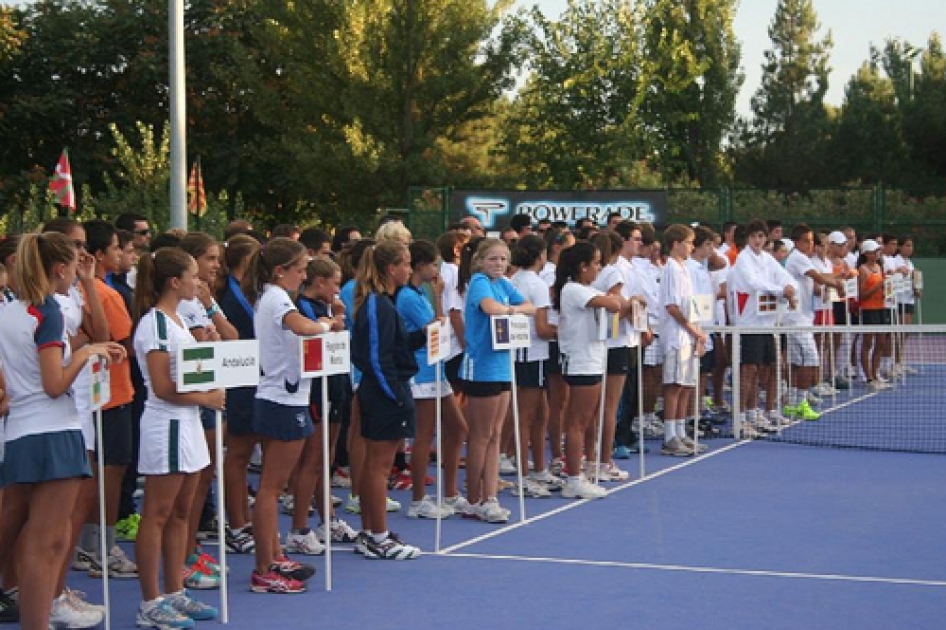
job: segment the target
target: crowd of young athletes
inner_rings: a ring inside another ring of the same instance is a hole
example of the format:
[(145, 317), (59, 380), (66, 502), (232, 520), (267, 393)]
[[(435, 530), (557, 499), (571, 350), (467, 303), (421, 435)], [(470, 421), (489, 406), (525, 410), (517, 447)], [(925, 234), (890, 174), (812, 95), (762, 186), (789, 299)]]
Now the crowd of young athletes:
[[(722, 390), (730, 357), (725, 336), (704, 333), (701, 324), (760, 326), (846, 323), (852, 315), (852, 301), (843, 298), (843, 280), (858, 277), (857, 320), (869, 325), (890, 322), (882, 284), (886, 274), (912, 275), (913, 239), (886, 236), (857, 242), (852, 229), (820, 233), (798, 224), (784, 240), (778, 224), (725, 225), (722, 238), (706, 226), (669, 225), (658, 240), (654, 227), (610, 217), (606, 226), (551, 224), (516, 215), (500, 238), (488, 238), (474, 216), (454, 225), (434, 243), (415, 239), (399, 220), (384, 221), (371, 240), (354, 228), (338, 230), (333, 238), (318, 229), (279, 228), (266, 239), (243, 221), (233, 221), (223, 244), (200, 232), (152, 234), (146, 217), (125, 213), (114, 222), (53, 219), (38, 233), (6, 236), (0, 243), (0, 414), (4, 415), (0, 536), (0, 621), (19, 621), (24, 629), (92, 627), (102, 622), (104, 610), (65, 585), (69, 567), (100, 576), (104, 561), (113, 577), (138, 578), (143, 596), (136, 618), (140, 627), (185, 628), (218, 614), (192, 591), (220, 586), (220, 566), (197, 542), (213, 473), (216, 410), (225, 412), (227, 549), (256, 555), (249, 588), (258, 593), (301, 593), (315, 568), (285, 555), (321, 555), (328, 536), (370, 559), (413, 559), (421, 552), (389, 530), (387, 513), (401, 508), (388, 494), (389, 486), (412, 490), (408, 518), (445, 518), (456, 515), (489, 523), (505, 523), (511, 514), (497, 499), (504, 486), (530, 497), (602, 498), (602, 484), (630, 478), (615, 462), (639, 447), (639, 428), (663, 433), (662, 454), (688, 458), (703, 449), (685, 425), (712, 376), (711, 412), (729, 411)], [(841, 335), (825, 333), (839, 360), (836, 382), (819, 384), (825, 341), (807, 333), (788, 333), (786, 357), (794, 368), (785, 406), (777, 399), (774, 375), (778, 355), (772, 334), (742, 335), (741, 400), (749, 433), (770, 431), (793, 416), (813, 421), (818, 392), (852, 386), (849, 361), (856, 348), (840, 348)], [(174, 350), (184, 343), (258, 338), (261, 374), (259, 387), (192, 393), (177, 392)], [(329, 377), (330, 408), (325, 418), (318, 383), (300, 376), (298, 337), (343, 330), (352, 332), (352, 374)], [(861, 375), (878, 392), (904, 363), (891, 353), (890, 334), (861, 335)], [(111, 399), (103, 412), (104, 471), (95, 466), (96, 439), (87, 362), (96, 355), (111, 362)], [(352, 487), (345, 510), (360, 515), (359, 529), (322, 510), (322, 463), (327, 457)], [(530, 315), (532, 343), (514, 355), (491, 349), (490, 316)], [(426, 365), (426, 328), (438, 319), (451, 322), (453, 355), (441, 366)], [(441, 503), (425, 493), (432, 455), (444, 471), (444, 499)], [(510, 396), (512, 381), (518, 385), (522, 450), (513, 448)], [(441, 450), (433, 454), (438, 369), (443, 369)], [(912, 289), (896, 296), (899, 321), (910, 323), (917, 292)], [(246, 479), (252, 456), (260, 448), (263, 460), (254, 497)], [(761, 307), (760, 294), (784, 298), (791, 304), (786, 315)], [(133, 562), (116, 543), (116, 529), (135, 540)], [(100, 549), (97, 503), (105, 501), (106, 549)], [(330, 422), (330, 451), (325, 454), (315, 426)], [(522, 486), (501, 481), (520, 462), (524, 464)], [(280, 537), (279, 506), (292, 515), (291, 530)], [(140, 516), (133, 501), (138, 478), (144, 479)], [(644, 417), (636, 418), (637, 396), (643, 397)], [(701, 295), (711, 314), (693, 306)], [(765, 410), (758, 409), (759, 391), (766, 391)], [(319, 527), (310, 527), (311, 512), (318, 511)]]

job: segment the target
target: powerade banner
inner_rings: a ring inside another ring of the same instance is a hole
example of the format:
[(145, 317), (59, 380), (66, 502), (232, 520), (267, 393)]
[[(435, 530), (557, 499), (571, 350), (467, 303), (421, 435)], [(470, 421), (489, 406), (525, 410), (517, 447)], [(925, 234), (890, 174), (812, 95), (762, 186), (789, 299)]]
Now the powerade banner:
[(534, 223), (540, 220), (563, 221), (573, 226), (579, 219), (589, 218), (599, 225), (606, 225), (609, 214), (618, 213), (625, 219), (656, 224), (664, 223), (667, 216), (667, 192), (662, 190), (630, 191), (531, 191), (509, 190), (474, 190), (454, 189), (451, 194), (451, 213), (454, 221), (470, 214), (477, 217), (486, 230), (493, 231), (505, 227), (514, 214), (528, 214)]

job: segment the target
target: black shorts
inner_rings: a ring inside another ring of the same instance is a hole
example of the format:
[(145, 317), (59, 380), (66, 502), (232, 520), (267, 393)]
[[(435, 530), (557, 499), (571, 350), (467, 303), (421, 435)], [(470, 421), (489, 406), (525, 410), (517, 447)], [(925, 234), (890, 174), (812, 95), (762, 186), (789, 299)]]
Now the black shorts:
[(314, 428), (307, 406), (292, 406), (280, 404), (265, 399), (255, 398), (254, 432), (262, 437), (274, 439), (279, 441), (290, 442), (304, 439), (313, 434)]
[[(349, 374), (336, 374), (328, 377), (329, 424), (346, 424), (350, 422), (352, 391)], [(314, 423), (320, 423), (322, 418), (322, 378), (314, 378), (312, 384), (309, 409)]]
[(463, 357), (463, 353), (461, 353), (451, 359), (447, 360), (444, 364), (444, 369), (446, 378), (455, 392), (462, 392), (463, 382), (459, 375), (459, 370)]
[(774, 337), (768, 334), (748, 334), (741, 337), (741, 363), (752, 365), (774, 365), (777, 361)]
[(860, 312), (860, 323), (864, 325), (890, 325), (890, 312), (886, 309), (862, 309)]
[(364, 375), (356, 393), (360, 410), (361, 434), (365, 439), (373, 441), (393, 441), (414, 437), (416, 422), (415, 404), (408, 382), (396, 381), (389, 384), (393, 389), (396, 400), (394, 400), (385, 392), (375, 378), (369, 378)]
[(463, 380), (463, 391), (468, 397), (483, 398), (497, 396), (505, 392), (511, 391), (511, 384), (507, 382), (479, 381), (469, 381)]
[(847, 321), (847, 300), (839, 302), (835, 302), (832, 307), (833, 311), (834, 319), (836, 325), (845, 325)]
[(126, 466), (131, 464), (133, 460), (132, 411), (131, 403), (102, 411), (104, 459), (106, 465)]
[(549, 353), (550, 359), (549, 359), (546, 371), (546, 375), (558, 375), (562, 374), (561, 363), (561, 358), (558, 340), (551, 340), (549, 343)]
[(631, 349), (627, 347), (620, 347), (616, 348), (609, 348), (607, 356), (607, 375), (626, 375), (630, 369), (630, 359)]
[(715, 355), (715, 346), (713, 349), (706, 352), (700, 359), (700, 370), (702, 376), (714, 370), (716, 366)]
[(563, 378), (570, 387), (588, 387), (600, 384), (602, 380), (602, 375), (563, 375)]
[(912, 315), (915, 311), (915, 304), (899, 304), (901, 314), (908, 314)]
[(548, 389), (547, 374), (547, 365), (551, 362), (548, 360), (538, 360), (540, 361), (518, 362), (515, 363), (517, 386), (524, 388), (541, 389)]
[(254, 430), (255, 398), (256, 390), (255, 386), (227, 389), (226, 397), (227, 410), (226, 414), (227, 422), (227, 433), (235, 435), (255, 435)]
[(216, 411), (213, 409), (204, 407), (200, 407), (200, 415), (201, 423), (205, 431), (214, 431), (216, 427)]

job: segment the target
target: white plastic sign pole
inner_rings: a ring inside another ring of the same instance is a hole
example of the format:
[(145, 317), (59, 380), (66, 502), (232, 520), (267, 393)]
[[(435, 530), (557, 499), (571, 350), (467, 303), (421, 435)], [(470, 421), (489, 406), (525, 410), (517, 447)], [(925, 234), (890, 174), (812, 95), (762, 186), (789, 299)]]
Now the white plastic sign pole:
[[(234, 341), (197, 343), (178, 346), (176, 353), (177, 375), (176, 390), (181, 393), (254, 386), (259, 385), (259, 340), (238, 340)], [(228, 573), (224, 530), (225, 514), (225, 483), (223, 471), (223, 449), (222, 412), (218, 410), (215, 415), (216, 443), (217, 511), (221, 582), (221, 623), (229, 623)]]
[(103, 590), (103, 601), (105, 609), (105, 629), (110, 630), (111, 626), (110, 594), (109, 581), (109, 562), (110, 550), (107, 545), (105, 473), (103, 426), (103, 408), (111, 400), (110, 381), (110, 373), (107, 359), (97, 355), (90, 358), (85, 369), (89, 370), (91, 374), (90, 382), (92, 407), (94, 414), (96, 433), (96, 445), (97, 475), (99, 499), (99, 560), (102, 572)]
[(430, 324), (426, 329), (427, 363), (435, 367), (436, 401), (435, 405), (436, 417), (437, 481), (437, 503), (438, 507), (436, 523), (435, 540), (435, 552), (440, 553), (441, 547), (443, 496), (443, 461), (442, 436), (441, 364), (450, 353), (451, 347), (451, 334), (449, 322), (445, 320), (439, 320)]
[[(531, 334), (529, 320), (525, 315), (518, 314), (506, 316), (491, 316), (491, 337), (493, 350), (498, 351), (505, 350), (510, 351), (509, 355), (511, 375), (511, 400), (514, 424), (514, 431), (517, 459), (521, 459), (521, 434), (520, 429), (514, 349), (527, 348), (531, 345)], [(528, 466), (528, 458), (526, 462), (517, 462), (517, 477), (519, 493), (520, 523), (526, 520), (522, 469), (524, 465)]]

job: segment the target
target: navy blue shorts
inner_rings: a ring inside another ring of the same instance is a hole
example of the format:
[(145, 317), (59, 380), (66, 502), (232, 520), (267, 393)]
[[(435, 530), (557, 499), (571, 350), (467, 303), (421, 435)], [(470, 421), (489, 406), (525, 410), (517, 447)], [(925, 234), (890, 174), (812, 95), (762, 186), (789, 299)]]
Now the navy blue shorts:
[(608, 348), (607, 363), (607, 375), (625, 375), (629, 373), (631, 361), (630, 356), (632, 350), (628, 347)]
[(113, 408), (102, 411), (103, 433), (104, 461), (106, 465), (126, 466), (131, 464), (133, 459), (132, 410), (131, 403)]
[(254, 432), (262, 437), (288, 442), (305, 439), (314, 433), (314, 428), (310, 414), (307, 406), (289, 406), (262, 399), (255, 398)]
[(393, 400), (385, 393), (376, 379), (364, 376), (356, 394), (361, 415), (361, 433), (364, 438), (373, 441), (391, 441), (414, 437), (416, 421), (415, 403), (408, 384), (400, 381), (390, 383), (397, 400)]
[(562, 374), (560, 348), (557, 339), (549, 341), (549, 354), (550, 358), (547, 367), (547, 375), (559, 374), (558, 375)]
[(90, 477), (91, 471), (81, 430), (76, 429), (66, 431), (25, 436), (6, 443), (2, 477), (4, 486), (16, 484), (29, 484), (55, 480)]
[(254, 435), (255, 400), (256, 388), (251, 387), (227, 389), (226, 398), (227, 410), (226, 414), (227, 426), (227, 432), (234, 435)]
[(540, 361), (518, 362), (515, 363), (516, 376), (516, 382), (519, 387), (544, 389), (548, 389), (548, 382), (546, 377), (549, 360), (538, 360)]

